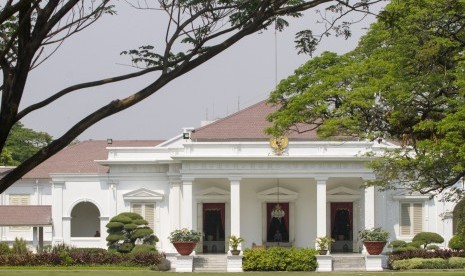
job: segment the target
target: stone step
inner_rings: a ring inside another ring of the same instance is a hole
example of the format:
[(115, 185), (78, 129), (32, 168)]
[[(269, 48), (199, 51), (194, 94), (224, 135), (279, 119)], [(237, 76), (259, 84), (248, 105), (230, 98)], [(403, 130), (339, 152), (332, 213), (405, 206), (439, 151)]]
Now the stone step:
[(193, 270), (196, 272), (225, 272), (227, 269), (227, 259), (226, 255), (203, 255), (199, 256), (199, 255), (194, 257), (193, 264)]
[(365, 271), (365, 258), (362, 256), (333, 256), (333, 271)]

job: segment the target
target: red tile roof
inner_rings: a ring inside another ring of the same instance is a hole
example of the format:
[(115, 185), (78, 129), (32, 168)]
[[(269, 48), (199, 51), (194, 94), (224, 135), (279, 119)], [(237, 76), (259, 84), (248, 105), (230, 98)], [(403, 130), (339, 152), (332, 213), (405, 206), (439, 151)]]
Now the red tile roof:
[(43, 226), (52, 225), (52, 210), (50, 205), (2, 205), (0, 208), (0, 226)]
[(108, 173), (108, 167), (96, 163), (95, 160), (103, 160), (107, 158), (108, 152), (107, 147), (146, 147), (155, 146), (161, 143), (163, 141), (155, 140), (113, 140), (112, 144), (108, 145), (106, 140), (88, 140), (68, 147), (62, 150), (26, 174), (23, 178), (29, 179), (50, 178), (49, 173), (81, 173), (85, 174), (104, 173)]
[[(258, 103), (242, 110), (236, 113), (205, 126), (194, 130), (191, 136), (193, 141), (235, 140), (266, 140), (271, 137), (264, 132), (264, 130), (272, 125), (266, 120), (267, 116), (278, 109), (278, 107), (266, 103), (266, 101), (262, 101)], [(288, 134), (288, 137), (292, 139), (313, 140), (317, 139), (316, 131), (309, 131), (300, 134), (296, 132), (292, 132)]]

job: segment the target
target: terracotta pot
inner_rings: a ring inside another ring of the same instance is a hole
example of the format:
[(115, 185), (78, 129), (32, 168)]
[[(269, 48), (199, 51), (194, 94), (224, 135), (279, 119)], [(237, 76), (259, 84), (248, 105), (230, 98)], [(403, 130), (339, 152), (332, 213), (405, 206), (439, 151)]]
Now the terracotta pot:
[(239, 255), (240, 254), (240, 250), (231, 250), (231, 254), (234, 255)]
[(326, 250), (320, 249), (319, 251), (318, 249), (319, 255), (327, 255), (328, 250)]
[(386, 242), (380, 241), (365, 241), (363, 242), (367, 251), (370, 255), (378, 255), (382, 252), (384, 247), (386, 244)]
[(179, 254), (183, 256), (187, 256), (191, 254), (193, 251), (197, 244), (197, 242), (173, 242), (173, 244)]

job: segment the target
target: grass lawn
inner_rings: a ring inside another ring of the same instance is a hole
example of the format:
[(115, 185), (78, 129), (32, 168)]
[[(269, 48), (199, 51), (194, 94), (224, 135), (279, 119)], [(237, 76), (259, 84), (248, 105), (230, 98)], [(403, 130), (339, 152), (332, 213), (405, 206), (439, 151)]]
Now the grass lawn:
[[(255, 272), (233, 273), (181, 273), (176, 275), (185, 276), (216, 276), (220, 275), (241, 276), (270, 276), (278, 274), (285, 274), (285, 276), (347, 276), (351, 275), (362, 276), (388, 276), (392, 275), (405, 276), (421, 276), (425, 274), (429, 276), (452, 276), (465, 275), (465, 270), (461, 271), (455, 270), (457, 271), (424, 270), (419, 271), (395, 272), (392, 271), (378, 272), (330, 272), (326, 273), (306, 272)], [(113, 270), (109, 271), (97, 270), (87, 270), (71, 269), (66, 270), (4, 270), (0, 269), (0, 275), (17, 276), (95, 276), (147, 276), (159, 276), (163, 274), (166, 275), (167, 273), (174, 274), (171, 272), (158, 272), (146, 270)]]

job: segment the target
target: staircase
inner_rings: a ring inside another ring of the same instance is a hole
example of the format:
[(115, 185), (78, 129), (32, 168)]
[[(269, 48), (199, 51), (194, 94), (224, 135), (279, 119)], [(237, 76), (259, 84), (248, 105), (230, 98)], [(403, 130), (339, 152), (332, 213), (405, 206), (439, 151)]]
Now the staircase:
[(365, 259), (363, 255), (356, 255), (352, 254), (348, 255), (340, 254), (341, 255), (335, 254), (337, 255), (332, 255), (333, 259), (333, 271), (365, 271), (366, 269), (365, 263)]
[(227, 258), (225, 254), (218, 254), (220, 255), (212, 254), (206, 254), (204, 255), (197, 255), (194, 257), (193, 264), (193, 271), (196, 272), (226, 272), (227, 268)]

